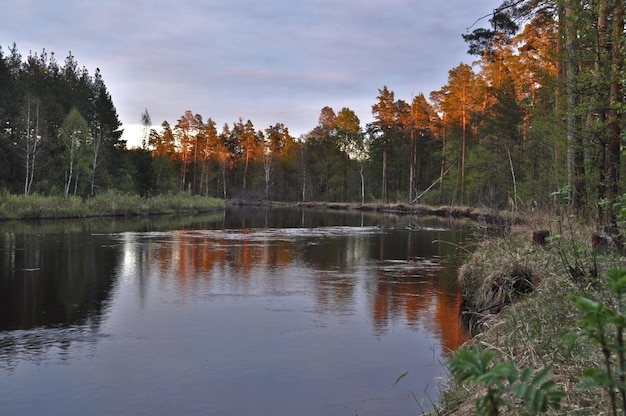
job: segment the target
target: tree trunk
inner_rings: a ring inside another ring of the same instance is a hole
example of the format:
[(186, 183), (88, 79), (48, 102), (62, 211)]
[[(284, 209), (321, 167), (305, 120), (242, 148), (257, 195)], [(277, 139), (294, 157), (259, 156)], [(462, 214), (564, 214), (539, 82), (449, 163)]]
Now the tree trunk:
[[(446, 165), (445, 155), (446, 147), (446, 131), (444, 126), (442, 138), (442, 146), (441, 163), (439, 183), (439, 204), (442, 204), (444, 177)], [(444, 113), (444, 124), (445, 126), (445, 115)]]
[(416, 144), (414, 132), (414, 128), (411, 131), (411, 143), (412, 155), (410, 167), (409, 194), (409, 202), (410, 204), (414, 197), (415, 181), (416, 157)]
[(622, 45), (624, 34), (624, 0), (616, 0), (613, 12), (611, 39), (611, 59), (612, 63), (611, 68), (610, 103), (609, 117), (610, 129), (610, 139), (607, 158), (608, 164), (608, 188), (607, 186), (609, 203), (608, 216), (609, 224), (616, 226), (617, 219), (617, 215), (613, 207), (618, 197), (619, 187), (620, 151), (621, 131), (620, 118), (617, 109), (622, 97), (622, 90), (620, 80), (620, 76), (624, 67), (624, 63), (623, 56), (620, 51), (620, 45)]
[(576, 86), (578, 71), (577, 40), (577, 32), (575, 12), (573, 8), (576, 2), (573, 0), (567, 0), (565, 7), (565, 58), (567, 109), (567, 160), (568, 182), (571, 189), (571, 202), (572, 208), (576, 211), (580, 210), (584, 203), (585, 190), (584, 177), (585, 170), (584, 165), (584, 159), (582, 141), (582, 137), (579, 133), (580, 129), (580, 117), (576, 115), (576, 110), (579, 103), (579, 98)]
[(265, 197), (269, 202), (270, 198), (269, 192), (270, 186), (271, 174), (272, 156), (271, 152), (267, 152), (269, 153), (263, 155), (265, 179)]
[(364, 166), (363, 159), (361, 159), (359, 160), (360, 164), (360, 169), (361, 189), (361, 202), (362, 206), (364, 204), (365, 196), (364, 174)]
[(302, 187), (302, 202), (305, 202), (306, 198), (306, 183), (307, 179), (306, 174), (306, 169), (304, 153), (304, 143), (301, 143), (300, 148), (301, 157), (302, 169), (302, 176), (303, 180)]
[(91, 197), (95, 197), (95, 181), (97, 168), (100, 162), (99, 160), (100, 150), (102, 142), (102, 132), (100, 126), (97, 125), (94, 130), (92, 147), (93, 155), (92, 165), (90, 193)]
[(75, 147), (74, 143), (75, 139), (72, 133), (72, 137), (70, 139), (70, 160), (67, 175), (67, 180), (66, 182), (64, 192), (65, 190), (65, 198), (67, 198), (68, 197), (72, 179), (73, 175), (74, 163), (75, 151)]
[(464, 199), (465, 170), (466, 148), (467, 122), (467, 113), (466, 115), (467, 107), (467, 92), (464, 87), (463, 91), (462, 110), (462, 141), (461, 164), (461, 185), (460, 202), (462, 206)]
[(39, 138), (39, 103), (36, 104), (35, 126), (34, 133), (31, 128), (31, 104), (29, 98), (27, 105), (27, 122), (26, 145), (25, 153), (26, 165), (24, 191), (25, 195), (29, 195), (32, 190), (32, 186), (34, 179), (35, 161), (38, 150), (37, 150)]
[(505, 143), (504, 146), (507, 153), (509, 164), (511, 174), (513, 189), (513, 203), (511, 208), (516, 211), (517, 201), (517, 185), (515, 172), (513, 163), (511, 153), (510, 147)]
[(383, 145), (382, 162), (382, 200), (383, 202), (387, 202), (387, 190), (388, 192), (387, 185), (387, 139), (385, 136)]
[(247, 176), (248, 172), (249, 164), (249, 151), (246, 147), (245, 165), (244, 169), (243, 182), (243, 198), (246, 199)]

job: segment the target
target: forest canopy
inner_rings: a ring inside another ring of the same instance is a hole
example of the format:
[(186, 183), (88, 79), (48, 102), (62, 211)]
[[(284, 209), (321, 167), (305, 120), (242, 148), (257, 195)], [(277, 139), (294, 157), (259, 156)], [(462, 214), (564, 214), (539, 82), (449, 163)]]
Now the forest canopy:
[(358, 115), (348, 108), (322, 107), (317, 125), (300, 137), (292, 137), (284, 123), (260, 127), (241, 117), (219, 128), (210, 116), (187, 110), (176, 121), (162, 121), (158, 129), (154, 128), (147, 109), (140, 115), (144, 130), (141, 149), (128, 149), (121, 139), (121, 125), (99, 69), (90, 74), (70, 53), (62, 64), (45, 51), (22, 57), (14, 44), (6, 54), (0, 51), (0, 188), (10, 192), (91, 196), (110, 188), (147, 195), (182, 192), (227, 198), (297, 201), (372, 201), (441, 204), (461, 204), (501, 208), (550, 204), (552, 192), (566, 190), (571, 206), (578, 210), (595, 210), (608, 221), (614, 221), (615, 213), (611, 208), (624, 191), (622, 154), (625, 69), (624, 2), (619, 0), (589, 1), (559, 0), (508, 0), (464, 35), (473, 63), (461, 63), (448, 71), (448, 82), (436, 91), (411, 97), (396, 97), (392, 89), (384, 85), (372, 94), (372, 123), (362, 126)]

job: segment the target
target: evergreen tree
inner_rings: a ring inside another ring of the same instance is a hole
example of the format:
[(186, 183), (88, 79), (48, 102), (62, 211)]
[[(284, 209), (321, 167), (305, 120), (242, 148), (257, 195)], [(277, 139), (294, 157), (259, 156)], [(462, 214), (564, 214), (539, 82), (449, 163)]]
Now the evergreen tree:
[(382, 160), (382, 188), (381, 199), (386, 202), (388, 199), (388, 180), (387, 176), (388, 170), (388, 149), (396, 128), (396, 109), (394, 93), (385, 86), (378, 90), (379, 94), (377, 97), (378, 102), (372, 106), (372, 114), (374, 118), (372, 133), (375, 133), (374, 140), (380, 144)]

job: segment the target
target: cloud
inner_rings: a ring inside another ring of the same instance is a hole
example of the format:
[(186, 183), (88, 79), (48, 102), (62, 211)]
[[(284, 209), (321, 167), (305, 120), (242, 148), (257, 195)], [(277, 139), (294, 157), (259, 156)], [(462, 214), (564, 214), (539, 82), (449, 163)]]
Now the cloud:
[(0, 38), (9, 43), (16, 42), (22, 54), (43, 49), (55, 52), (59, 62), (71, 51), (80, 65), (92, 71), (99, 67), (124, 125), (138, 124), (142, 112), (147, 107), (156, 126), (166, 119), (172, 123), (188, 109), (214, 119), (218, 124), (231, 123), (241, 117), (252, 120), (259, 129), (282, 121), (294, 135), (305, 133), (316, 125), (321, 107), (329, 104), (337, 111), (346, 105), (354, 110), (363, 122), (368, 122), (378, 89), (386, 84), (398, 97), (409, 101), (413, 95), (439, 89), (447, 81), (447, 72), (462, 61), (471, 62), (461, 35), (474, 20), (498, 7), (501, 0), (369, 0), (265, 0), (212, 0), (146, 1), (110, 0), (106, 2), (27, 0), (5, 0)]

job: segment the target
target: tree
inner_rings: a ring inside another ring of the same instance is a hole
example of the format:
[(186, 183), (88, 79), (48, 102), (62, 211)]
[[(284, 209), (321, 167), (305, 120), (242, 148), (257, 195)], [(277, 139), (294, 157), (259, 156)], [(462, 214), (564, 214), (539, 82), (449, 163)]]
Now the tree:
[(151, 128), (151, 119), (147, 107), (141, 115), (142, 135), (142, 149), (146, 150), (148, 146), (149, 142), (149, 136)]
[(175, 162), (177, 158), (175, 144), (175, 138), (170, 124), (166, 121), (161, 124), (162, 132), (160, 135), (156, 130), (152, 129), (150, 133), (149, 146), (152, 150), (152, 169), (155, 173), (155, 186), (157, 191), (162, 192), (171, 192), (180, 188), (177, 183)]
[[(625, 103), (619, 75), (623, 72), (624, 58), (624, 2), (620, 0), (577, 1), (569, 0), (523, 0), (514, 2), (506, 0), (495, 12), (512, 21), (530, 21), (517, 39), (525, 38), (525, 42), (517, 59), (530, 70), (524, 77), (523, 68), (516, 69), (517, 85), (526, 85), (526, 91), (532, 93), (530, 103), (540, 94), (554, 102), (554, 131), (564, 130), (562, 141), (558, 134), (551, 134), (554, 142), (554, 157), (558, 162), (561, 145), (566, 149), (566, 161), (564, 168), (571, 193), (570, 204), (575, 211), (585, 210), (595, 200), (607, 200), (607, 210), (605, 220), (615, 225), (615, 213), (612, 209), (620, 188), (620, 152), (623, 121), (619, 114), (619, 108)], [(529, 127), (539, 127), (539, 117), (535, 117), (544, 106), (525, 106), (527, 112), (526, 123)], [(552, 87), (552, 95), (547, 94), (549, 86), (541, 77), (551, 71), (554, 73), (557, 81)], [(493, 37), (485, 44), (493, 50), (495, 42)], [(528, 52), (545, 59), (528, 59)], [(550, 55), (548, 48), (556, 53)], [(537, 36), (531, 32), (537, 29)]]
[(306, 135), (305, 148), (306, 157), (304, 161), (309, 171), (306, 178), (311, 184), (311, 190), (314, 199), (333, 200), (346, 200), (346, 172), (347, 156), (342, 150), (336, 122), (336, 115), (332, 107), (326, 106), (321, 110), (317, 126)]
[(470, 34), (466, 34), (462, 35), (463, 39), (469, 44), (469, 48), (468, 53), (472, 55), (483, 56), (489, 56), (493, 59), (496, 59), (497, 49), (500, 45), (509, 41), (518, 31), (519, 27), (512, 18), (511, 14), (507, 12), (508, 7), (504, 5), (496, 9), (489, 20), (492, 29), (477, 28)]
[(68, 152), (68, 159), (69, 159), (64, 190), (65, 197), (68, 197), (72, 181), (74, 181), (74, 193), (76, 193), (78, 178), (77, 168), (81, 150), (85, 144), (85, 141), (88, 135), (88, 128), (87, 123), (75, 106), (73, 107), (65, 119), (60, 129), (60, 136), (66, 147)]
[[(23, 66), (16, 83), (20, 91), (13, 91), (21, 109), (17, 116), (12, 120), (18, 127), (20, 137), (17, 137), (17, 144), (24, 161), (25, 172), (23, 189), (25, 195), (31, 194), (33, 188), (37, 157), (43, 148), (46, 134), (45, 103), (40, 97), (45, 97), (46, 85), (49, 81), (47, 72), (48, 56), (45, 50), (40, 54), (30, 52)], [(6, 124), (11, 125), (10, 120)]]
[(365, 200), (365, 189), (364, 162), (367, 156), (364, 136), (361, 130), (359, 117), (353, 111), (344, 106), (337, 115), (335, 120), (338, 134), (341, 142), (342, 151), (347, 154), (349, 158), (355, 159), (359, 164), (360, 189), (361, 205)]
[(191, 186), (188, 182), (187, 174), (190, 155), (195, 151), (193, 143), (200, 127), (197, 119), (190, 110), (186, 110), (182, 117), (178, 121), (174, 129), (174, 136), (176, 137), (181, 160), (180, 185), (180, 190), (183, 191), (189, 186), (191, 190)]
[(602, 11), (604, 18), (603, 23), (609, 20), (607, 15), (612, 11), (610, 33), (610, 39), (600, 45), (609, 49), (610, 57), (610, 86), (608, 118), (610, 133), (608, 164), (608, 184), (609, 191), (608, 195), (609, 203), (608, 222), (614, 226), (617, 222), (617, 214), (613, 208), (618, 200), (619, 186), (619, 174), (623, 128), (620, 117), (619, 110), (624, 104), (624, 78), (625, 42), (626, 36), (624, 32), (625, 6), (623, 0), (613, 0), (612, 4), (607, 0), (607, 9)]
[(293, 139), (290, 135), (288, 129), (281, 123), (276, 123), (275, 125), (268, 127), (265, 131), (265, 135), (263, 145), (263, 162), (265, 186), (265, 198), (270, 201), (270, 187), (272, 180), (273, 165), (275, 165), (275, 161), (285, 156), (291, 146)]
[(565, 49), (566, 98), (567, 132), (567, 142), (568, 146), (567, 159), (568, 182), (571, 189), (571, 202), (575, 210), (581, 210), (585, 196), (585, 170), (582, 137), (580, 133), (581, 120), (576, 108), (579, 106), (579, 94), (577, 86), (578, 71), (579, 69), (577, 56), (579, 52), (578, 33), (575, 15), (579, 13), (575, 10), (577, 2), (570, 0), (565, 0), (563, 12), (559, 19), (563, 23), (563, 30)]
[(433, 108), (427, 101), (424, 95), (420, 93), (412, 99), (411, 105), (403, 104), (401, 109), (399, 109), (400, 122), (404, 131), (409, 133), (411, 153), (409, 179), (409, 194), (408, 192), (409, 203), (415, 202), (416, 185), (420, 172), (420, 168), (419, 145), (435, 131), (435, 123), (437, 116)]
[[(31, 100), (28, 96), (27, 103), (26, 130), (25, 137), (24, 155), (25, 161), (25, 173), (24, 194), (27, 195), (31, 194), (36, 165), (36, 157), (40, 150), (39, 144), (41, 140), (40, 131), (40, 103), (37, 101), (31, 104)], [(33, 105), (35, 109), (31, 109)]]
[(243, 191), (244, 199), (246, 198), (248, 173), (250, 165), (262, 148), (257, 136), (252, 122), (249, 119), (244, 125), (242, 119), (240, 118), (238, 123), (235, 123), (233, 130), (238, 132), (239, 145), (242, 149), (244, 162), (243, 185)]
[(95, 195), (96, 179), (96, 175), (97, 169), (101, 161), (100, 157), (104, 141), (104, 133), (102, 127), (98, 121), (94, 121), (90, 130), (89, 142), (92, 153), (91, 174), (90, 195), (92, 197), (96, 196)]
[(518, 161), (522, 142), (520, 131), (523, 123), (523, 114), (517, 102), (513, 80), (509, 77), (503, 80), (499, 88), (493, 90), (494, 102), (486, 109), (482, 122), (478, 128), (477, 136), (481, 138), (468, 154), (469, 179), (468, 200), (469, 204), (486, 204), (498, 209), (508, 206), (514, 210), (518, 200), (517, 184), (519, 175), (518, 169), (520, 165)]
[(378, 102), (372, 106), (372, 114), (374, 118), (373, 126), (375, 126), (376, 130), (380, 135), (381, 146), (382, 150), (382, 191), (381, 198), (384, 202), (388, 200), (387, 160), (388, 152), (388, 146), (392, 136), (393, 130), (396, 124), (396, 109), (394, 96), (394, 92), (389, 90), (386, 85), (383, 88), (378, 90), (379, 94), (377, 97)]
[[(121, 125), (110, 95), (104, 82), (99, 68), (97, 68), (89, 89), (84, 92), (92, 98), (86, 100), (92, 103), (88, 108), (91, 113), (87, 119), (90, 129), (89, 143), (92, 155), (91, 168), (91, 180), (90, 195), (95, 197), (95, 191), (98, 171), (100, 166), (108, 154), (109, 156), (109, 161), (115, 160), (114, 154), (121, 148), (125, 148), (126, 143), (121, 140), (122, 130), (119, 129)], [(115, 164), (110, 164), (109, 171), (117, 169)], [(149, 176), (150, 172), (143, 172), (144, 176)], [(147, 149), (141, 149), (145, 152)]]
[(210, 175), (209, 162), (215, 151), (219, 145), (219, 139), (216, 127), (216, 123), (210, 118), (204, 124), (199, 137), (201, 138), (199, 145), (201, 152), (201, 163), (202, 161), (201, 169), (200, 182), (199, 186), (200, 192), (204, 188), (207, 195), (209, 194), (209, 187)]
[(228, 124), (225, 124), (219, 136), (219, 140), (215, 148), (214, 154), (219, 166), (221, 174), (222, 191), (222, 195), (225, 200), (227, 197), (226, 172), (230, 165), (232, 156), (232, 152), (229, 147), (229, 143), (231, 132)]
[[(463, 203), (465, 188), (465, 167), (468, 136), (472, 111), (478, 107), (477, 102), (477, 97), (484, 97), (477, 89), (478, 85), (476, 76), (471, 67), (466, 64), (461, 64), (449, 71), (448, 83), (439, 91), (436, 92), (431, 96), (436, 99), (438, 109), (443, 115), (444, 129), (448, 132), (453, 129), (460, 129), (461, 140), (458, 159), (460, 162), (460, 202)], [(442, 166), (442, 176), (443, 174), (443, 164)]]

